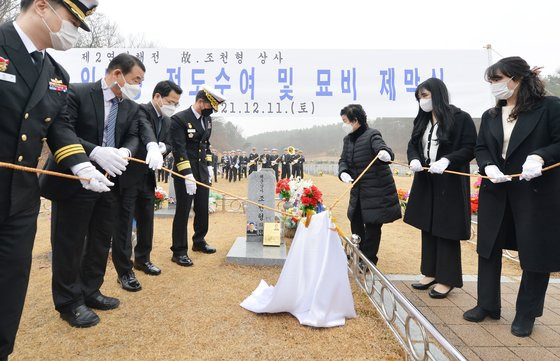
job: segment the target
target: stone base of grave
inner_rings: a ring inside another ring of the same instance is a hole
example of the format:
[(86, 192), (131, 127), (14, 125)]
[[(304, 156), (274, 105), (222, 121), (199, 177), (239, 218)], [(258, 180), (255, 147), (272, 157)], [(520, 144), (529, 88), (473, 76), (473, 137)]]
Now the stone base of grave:
[(278, 246), (265, 246), (260, 242), (247, 242), (245, 237), (238, 237), (228, 253), (226, 257), (226, 263), (255, 266), (283, 266), (287, 255), (285, 242)]

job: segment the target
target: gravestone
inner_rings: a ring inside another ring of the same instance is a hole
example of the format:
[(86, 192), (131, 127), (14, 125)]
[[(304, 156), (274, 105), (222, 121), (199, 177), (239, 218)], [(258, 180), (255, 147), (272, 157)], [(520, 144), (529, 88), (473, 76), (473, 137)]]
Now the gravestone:
[[(263, 237), (264, 223), (269, 222), (274, 222), (275, 218), (275, 212), (263, 209), (253, 204), (247, 204), (246, 233), (245, 237), (238, 237), (231, 248), (226, 257), (226, 262), (244, 265), (269, 266), (282, 266), (286, 258), (286, 246), (284, 242), (278, 247), (263, 246)], [(249, 177), (248, 199), (275, 209), (275, 189), (276, 181), (273, 169), (264, 169), (252, 173)]]
[(170, 202), (167, 202), (167, 207), (161, 208), (155, 211), (154, 216), (157, 218), (170, 218), (174, 217), (176, 205), (176, 193), (175, 193), (173, 177), (171, 175), (169, 178), (169, 182), (167, 183), (169, 188), (167, 193), (169, 199), (173, 198), (175, 202), (175, 203), (171, 204)]
[[(275, 187), (275, 179), (273, 172), (265, 171), (258, 171), (253, 173), (249, 176), (248, 199), (274, 209)], [(274, 222), (275, 215), (273, 211), (261, 208), (252, 204), (247, 204), (246, 215), (246, 237), (247, 241), (263, 242), (263, 237), (264, 223), (269, 222)]]

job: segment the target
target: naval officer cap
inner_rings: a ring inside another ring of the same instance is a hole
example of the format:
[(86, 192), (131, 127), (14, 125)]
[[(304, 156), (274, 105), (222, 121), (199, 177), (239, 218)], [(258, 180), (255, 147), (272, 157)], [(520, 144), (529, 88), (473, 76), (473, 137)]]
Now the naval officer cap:
[(202, 89), (210, 102), (214, 111), (218, 111), (219, 104), (223, 103), (226, 99), (221, 95), (217, 94), (217, 93), (206, 86), (203, 86)]
[(80, 27), (86, 31), (91, 31), (85, 20), (86, 17), (94, 13), (98, 5), (98, 0), (62, 0), (63, 5), (69, 10), (72, 15), (73, 15), (80, 21), (81, 25)]

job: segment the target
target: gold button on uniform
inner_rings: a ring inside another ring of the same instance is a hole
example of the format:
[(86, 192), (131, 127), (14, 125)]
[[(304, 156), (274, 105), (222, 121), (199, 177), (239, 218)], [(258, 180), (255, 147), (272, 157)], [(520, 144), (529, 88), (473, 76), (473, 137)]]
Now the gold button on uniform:
[(48, 123), (49, 121), (50, 123), (51, 119), (52, 118), (48, 117), (44, 119), (44, 122)]
[(27, 135), (26, 134), (22, 134), (21, 137), (22, 141), (26, 141), (27, 139)]
[(23, 158), (24, 157), (20, 155), (18, 158), (18, 162), (22, 162)]
[(24, 115), (24, 119), (28, 119), (29, 117), (29, 113), (27, 113)]

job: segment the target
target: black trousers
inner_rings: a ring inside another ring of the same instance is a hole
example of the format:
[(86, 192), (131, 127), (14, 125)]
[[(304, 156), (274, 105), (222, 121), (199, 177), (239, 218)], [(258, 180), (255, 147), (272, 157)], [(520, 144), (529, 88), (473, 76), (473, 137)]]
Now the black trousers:
[[(168, 183), (169, 177), (169, 172), (163, 171), (164, 173), (164, 182), (167, 183)], [(168, 167), (171, 168), (173, 167)]]
[(152, 250), (154, 215), (155, 191), (153, 185), (153, 180), (149, 179), (154, 176), (149, 172), (144, 176), (144, 180), (138, 185), (128, 188), (122, 190), (119, 198), (119, 204), (118, 225), (115, 229), (113, 237), (112, 257), (115, 268), (119, 277), (132, 270), (133, 264), (131, 259), (132, 255), (132, 228), (133, 218), (136, 218), (137, 228), (137, 244), (134, 249), (135, 259), (138, 263), (143, 263), (150, 260), (150, 254)]
[(229, 176), (229, 167), (228, 167), (224, 165), (223, 167), (222, 165), (222, 173), (221, 177), (224, 178), (224, 176), (227, 180)]
[[(501, 309), (501, 286), (500, 282), (502, 263), (502, 251), (506, 243), (507, 238), (515, 232), (515, 226), (509, 203), (506, 206), (506, 210), (492, 253), (488, 259), (478, 256), (478, 281), (477, 290), (478, 296), (477, 305), (488, 311), (497, 311)], [(529, 317), (538, 317), (542, 316), (546, 292), (548, 285), (550, 273), (542, 273), (523, 270), (520, 286), (518, 292), (516, 304), (516, 312)]]
[(165, 174), (169, 174), (161, 169), (157, 171), (157, 181), (159, 182), (164, 181)]
[(174, 177), (174, 183), (177, 201), (176, 210), (173, 221), (172, 241), (172, 245), (171, 249), (174, 256), (187, 255), (188, 247), (187, 236), (187, 228), (188, 216), (194, 202), (194, 233), (192, 238), (193, 244), (205, 242), (205, 237), (208, 231), (208, 207), (209, 189), (202, 187), (197, 187), (195, 195), (187, 195), (184, 179)]
[(257, 166), (255, 163), (253, 166), (252, 164), (249, 168), (249, 172), (248, 173), (249, 175), (253, 172), (257, 171)]
[(271, 168), (275, 171), (274, 172), (276, 178), (276, 182), (277, 181), (279, 180), (278, 169), (278, 165), (276, 165)]
[(368, 223), (364, 223), (361, 212), (359, 202), (351, 220), (351, 230), (353, 234), (357, 234), (361, 237), (361, 241), (359, 245), (359, 248), (362, 252), (373, 264), (377, 264), (378, 260), (377, 254), (379, 249), (381, 236), (381, 230), (382, 224)]
[(238, 169), (234, 167), (231, 167), (229, 171), (228, 180), (230, 182), (236, 182), (237, 180), (238, 173)]
[(282, 166), (282, 178), (290, 178), (291, 176), (291, 168), (289, 164), (284, 166)]
[(37, 218), (39, 210), (39, 201), (26, 210), (11, 216), (0, 216), (0, 335), (0, 359), (5, 358), (13, 351), (16, 335), (19, 325), (24, 305), (28, 284), (32, 259), (32, 252), (37, 226)]
[(111, 241), (118, 214), (118, 190), (114, 189), (105, 193), (96, 193), (81, 189), (67, 200), (52, 202), (51, 233), (51, 238), (53, 257), (52, 270), (53, 274), (52, 283), (52, 290), (55, 307), (59, 312), (66, 312), (77, 306), (84, 304), (84, 299), (98, 293), (104, 278)]
[(437, 237), (428, 232), (422, 231), (422, 244), (421, 267), (421, 273), (426, 276), (435, 278), (436, 282), (446, 285), (459, 288), (463, 286), (462, 276), (461, 253), (461, 249), (460, 240), (453, 240)]
[(240, 177), (240, 181), (243, 175), (244, 177), (247, 178), (248, 178), (247, 167), (246, 165), (245, 165), (241, 167)]
[(298, 165), (293, 165), (291, 166), (292, 170), (292, 174), (294, 177), (298, 177), (298, 176), (302, 177), (299, 174), (299, 172)]

